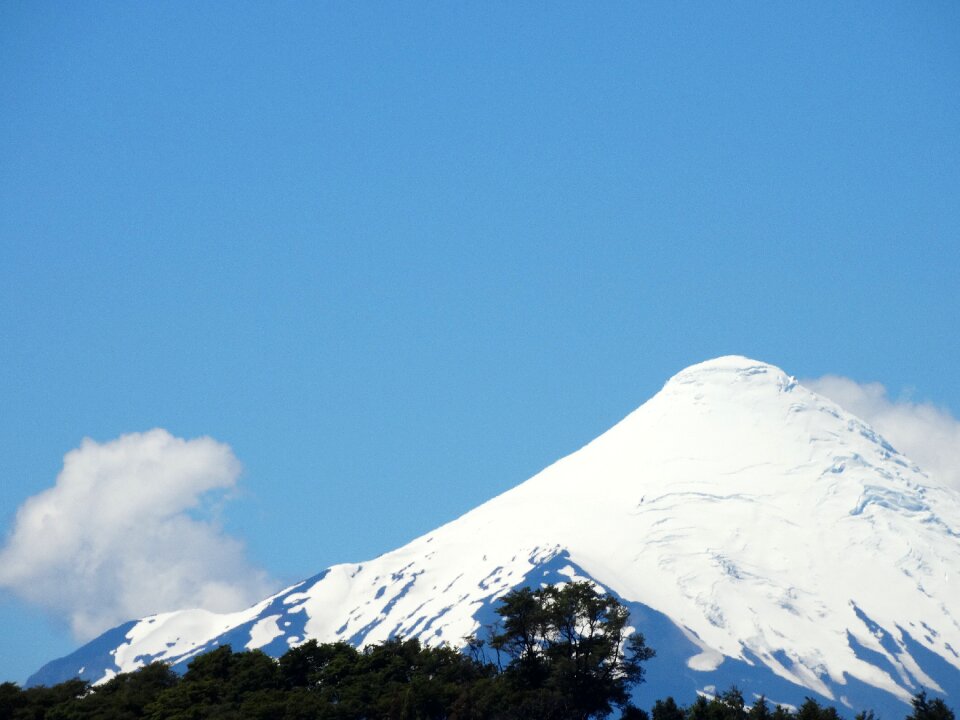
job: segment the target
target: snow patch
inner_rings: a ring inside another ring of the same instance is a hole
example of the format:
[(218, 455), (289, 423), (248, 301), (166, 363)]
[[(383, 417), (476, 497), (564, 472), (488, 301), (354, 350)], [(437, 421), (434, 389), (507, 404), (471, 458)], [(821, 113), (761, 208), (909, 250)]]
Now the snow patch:
[(279, 615), (270, 615), (259, 620), (251, 627), (250, 634), (250, 641), (245, 645), (246, 649), (258, 649), (268, 644), (274, 639), (283, 635), (284, 631), (279, 627), (278, 620), (283, 616)]

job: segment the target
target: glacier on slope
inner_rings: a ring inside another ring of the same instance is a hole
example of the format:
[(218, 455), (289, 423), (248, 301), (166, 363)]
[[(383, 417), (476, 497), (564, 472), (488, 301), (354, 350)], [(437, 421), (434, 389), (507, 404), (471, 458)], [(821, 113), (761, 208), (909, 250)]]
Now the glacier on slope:
[(871, 707), (895, 718), (915, 691), (925, 687), (956, 704), (960, 691), (960, 608), (955, 579), (960, 569), (960, 495), (933, 480), (864, 423), (771, 365), (732, 355), (678, 372), (652, 399), (588, 445), (458, 519), (370, 562), (337, 565), (236, 614), (215, 614), (200, 610), (169, 612), (120, 626), (72, 655), (47, 665), (27, 682), (48, 684), (79, 674), (95, 682), (159, 659), (182, 667), (197, 654), (223, 643), (279, 654), (309, 638), (367, 645), (398, 635), (457, 645), (492, 619), (496, 599), (515, 586), (588, 577), (631, 606), (633, 622), (658, 652), (642, 690), (652, 698), (672, 693), (686, 703), (695, 692), (737, 684), (747, 692), (798, 705), (807, 694), (848, 707)]

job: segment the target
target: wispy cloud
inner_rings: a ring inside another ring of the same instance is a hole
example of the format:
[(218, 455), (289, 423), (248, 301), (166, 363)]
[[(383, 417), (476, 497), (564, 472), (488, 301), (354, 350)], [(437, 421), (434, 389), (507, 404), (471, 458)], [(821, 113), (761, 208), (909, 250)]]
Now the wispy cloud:
[(818, 379), (803, 381), (806, 386), (830, 399), (869, 423), (900, 451), (917, 463), (934, 481), (960, 490), (960, 421), (946, 410), (929, 403), (917, 403), (908, 399), (894, 400), (889, 397), (886, 388), (880, 383), (860, 383), (845, 377), (827, 375)]
[(158, 612), (189, 607), (223, 611), (239, 609), (265, 596), (271, 588), (267, 575), (247, 562), (241, 542), (225, 533), (205, 509), (204, 502), (235, 486), (241, 467), (229, 446), (209, 438), (182, 440), (159, 428), (143, 433), (132, 433), (102, 444), (86, 438), (78, 448), (67, 453), (54, 486), (26, 500), (17, 513), (7, 544), (0, 551), (0, 587), (66, 618), (78, 639), (87, 639), (123, 621)]

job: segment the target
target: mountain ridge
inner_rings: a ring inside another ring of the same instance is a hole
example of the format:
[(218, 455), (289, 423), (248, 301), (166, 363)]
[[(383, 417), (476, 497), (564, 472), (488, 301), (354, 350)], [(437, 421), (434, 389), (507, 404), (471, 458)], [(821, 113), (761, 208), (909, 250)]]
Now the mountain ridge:
[(105, 652), (112, 662), (88, 668), (81, 651), (42, 668), (28, 683), (75, 673), (97, 682), (156, 658), (181, 666), (198, 653), (224, 643), (277, 653), (308, 638), (370, 644), (399, 634), (456, 645), (490, 618), (496, 598), (520, 584), (576, 578), (594, 581), (626, 602), (636, 616), (654, 618), (665, 654), (690, 691), (706, 691), (727, 676), (789, 703), (810, 692), (847, 707), (871, 699), (874, 707), (896, 707), (922, 686), (955, 697), (960, 693), (960, 613), (950, 581), (960, 569), (960, 497), (935, 482), (868, 425), (774, 366), (737, 355), (693, 365), (673, 376), (656, 395), (584, 447), (449, 523), (369, 562), (338, 564), (241, 612), (221, 615), (195, 610), (159, 614), (124, 626), (123, 641)]

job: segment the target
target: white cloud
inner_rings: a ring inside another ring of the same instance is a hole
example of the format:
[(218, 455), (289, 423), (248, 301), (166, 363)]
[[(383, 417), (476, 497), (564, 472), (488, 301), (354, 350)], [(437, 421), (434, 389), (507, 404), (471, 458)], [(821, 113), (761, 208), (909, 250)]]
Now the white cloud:
[(830, 399), (870, 424), (898, 450), (918, 464), (936, 482), (955, 488), (960, 490), (960, 421), (945, 410), (929, 403), (916, 403), (909, 400), (890, 400), (885, 387), (879, 383), (862, 384), (848, 378), (830, 375), (811, 381), (804, 381), (804, 385)]
[(242, 468), (229, 447), (210, 438), (182, 440), (159, 428), (148, 432), (129, 434), (103, 444), (87, 439), (64, 457), (64, 465), (53, 487), (26, 500), (18, 511), (7, 544), (0, 552), (0, 585), (24, 599), (68, 618), (75, 635), (84, 640), (122, 622), (158, 612), (195, 606), (217, 611), (238, 610), (267, 595), (271, 588), (266, 574), (247, 563), (241, 542), (225, 534), (204, 508), (205, 500), (234, 486)]

